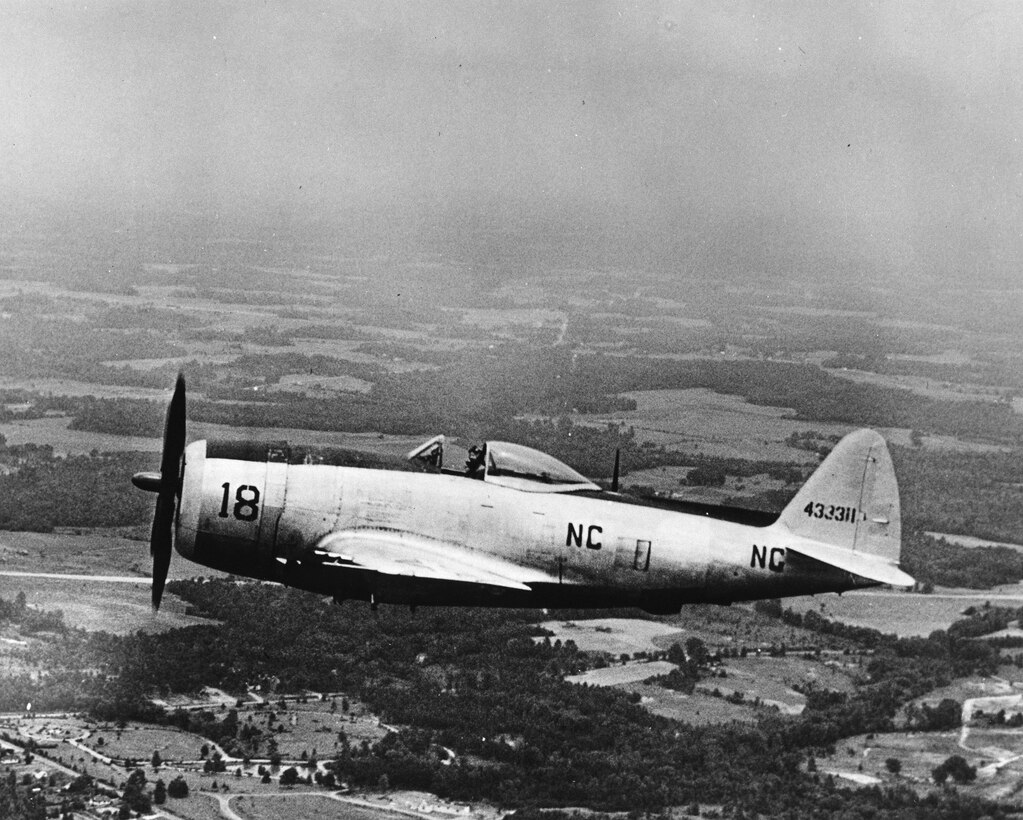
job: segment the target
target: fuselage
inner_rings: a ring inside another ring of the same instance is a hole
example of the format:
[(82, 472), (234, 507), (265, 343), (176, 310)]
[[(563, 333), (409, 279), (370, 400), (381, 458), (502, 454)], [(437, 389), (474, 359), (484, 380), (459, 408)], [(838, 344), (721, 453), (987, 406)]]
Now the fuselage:
[[(813, 561), (787, 560), (786, 547), (793, 536), (773, 526), (751, 526), (717, 518), (621, 502), (614, 494), (527, 492), (460, 475), (397, 471), (312, 463), (291, 463), (283, 453), (277, 460), (264, 444), (248, 457), (244, 446), (216, 446), (200, 440), (187, 447), (175, 547), (187, 559), (234, 574), (278, 582), (332, 596), (413, 605), (491, 605), (557, 607), (639, 606), (654, 612), (674, 612), (687, 602), (721, 602), (845, 590), (870, 584), (863, 579)], [(370, 530), (407, 534), (458, 548), (468, 563), (502, 562), (529, 570), (529, 591), (348, 569), (312, 560), (316, 546), (335, 533)]]

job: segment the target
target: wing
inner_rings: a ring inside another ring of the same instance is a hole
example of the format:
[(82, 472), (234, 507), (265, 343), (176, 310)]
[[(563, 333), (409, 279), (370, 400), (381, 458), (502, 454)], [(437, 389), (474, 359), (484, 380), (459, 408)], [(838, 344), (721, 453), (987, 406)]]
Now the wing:
[(453, 543), (395, 530), (377, 529), (356, 529), (329, 534), (312, 550), (323, 565), (375, 571), (383, 574), (481, 584), (530, 592), (529, 583), (558, 581), (541, 570), (520, 565), (508, 560), (484, 554)]

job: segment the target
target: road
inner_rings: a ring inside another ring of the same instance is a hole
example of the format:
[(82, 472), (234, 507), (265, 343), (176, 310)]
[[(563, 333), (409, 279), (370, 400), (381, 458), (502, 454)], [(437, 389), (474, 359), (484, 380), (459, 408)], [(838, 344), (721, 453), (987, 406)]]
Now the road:
[(60, 580), (119, 583), (148, 584), (152, 583), (152, 579), (144, 576), (115, 576), (34, 572), (12, 571), (0, 571), (0, 576), (35, 578), (50, 578)]

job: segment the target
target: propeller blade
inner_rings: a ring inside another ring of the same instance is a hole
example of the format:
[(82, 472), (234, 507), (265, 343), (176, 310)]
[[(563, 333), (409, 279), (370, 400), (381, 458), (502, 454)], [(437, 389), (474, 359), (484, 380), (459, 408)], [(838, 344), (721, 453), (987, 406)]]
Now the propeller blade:
[(167, 498), (161, 493), (157, 500), (157, 505), (151, 532), (151, 553), (153, 560), (153, 567), (152, 604), (155, 612), (159, 609), (171, 559), (174, 506), (174, 497)]
[(158, 495), (151, 533), (150, 549), (153, 560), (153, 576), (152, 599), (154, 611), (159, 609), (169, 568), (173, 544), (173, 531), (176, 509), (181, 490), (182, 457), (184, 452), (186, 435), (186, 421), (185, 384), (183, 376), (179, 374), (167, 413), (164, 434)]

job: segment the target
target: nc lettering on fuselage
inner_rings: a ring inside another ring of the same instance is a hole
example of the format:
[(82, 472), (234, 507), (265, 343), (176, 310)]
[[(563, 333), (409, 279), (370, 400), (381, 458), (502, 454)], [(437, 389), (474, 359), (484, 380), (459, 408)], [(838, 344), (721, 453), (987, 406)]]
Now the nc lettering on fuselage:
[(767, 546), (759, 547), (754, 544), (752, 548), (750, 567), (764, 569), (765, 567), (773, 572), (782, 572), (785, 565), (785, 556), (786, 552), (784, 548), (768, 548)]
[(566, 540), (566, 546), (571, 546), (582, 547), (584, 544), (584, 533), (585, 535), (585, 547), (596, 550), (601, 549), (602, 544), (598, 537), (602, 534), (602, 527), (595, 525), (587, 525), (580, 523), (577, 528), (571, 521), (568, 525)]

